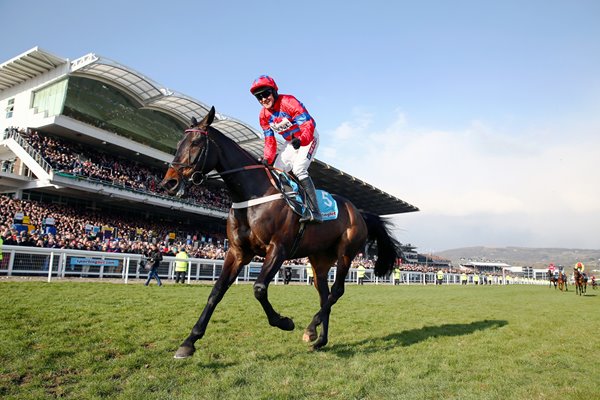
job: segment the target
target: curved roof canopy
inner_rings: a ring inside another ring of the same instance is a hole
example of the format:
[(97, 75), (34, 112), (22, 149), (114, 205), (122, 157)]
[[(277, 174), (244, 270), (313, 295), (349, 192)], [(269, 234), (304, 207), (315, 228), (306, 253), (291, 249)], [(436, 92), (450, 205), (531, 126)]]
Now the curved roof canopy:
[[(205, 104), (188, 96), (167, 89), (140, 73), (115, 61), (90, 53), (71, 62), (69, 74), (98, 80), (119, 88), (127, 93), (144, 108), (152, 109), (166, 113), (181, 121), (185, 125), (189, 124), (192, 117), (201, 118), (207, 114), (210, 108)], [(381, 215), (418, 211), (418, 208), (316, 159), (311, 165), (310, 172), (317, 186), (351, 199), (358, 208)], [(0, 91), (10, 88), (58, 67), (69, 62), (70, 60), (59, 58), (36, 47), (0, 65)], [(263, 134), (247, 124), (218, 112), (213, 126), (234, 140), (257, 157), (262, 156), (263, 146)]]
[[(142, 107), (153, 109), (167, 113), (180, 120), (186, 125), (190, 122), (192, 117), (204, 117), (211, 108), (205, 104), (184, 94), (175, 92), (161, 86), (152, 80), (128, 67), (106, 58), (91, 53), (71, 62), (71, 74), (96, 79), (121, 88), (138, 101)], [(262, 135), (250, 126), (242, 122), (217, 112), (217, 119), (213, 125), (222, 132), (241, 144), (250, 140), (262, 139)]]
[(34, 48), (5, 62), (0, 65), (0, 91), (4, 90), (17, 85), (34, 78), (56, 68), (61, 65), (68, 63), (68, 60), (56, 56), (42, 50), (35, 46)]

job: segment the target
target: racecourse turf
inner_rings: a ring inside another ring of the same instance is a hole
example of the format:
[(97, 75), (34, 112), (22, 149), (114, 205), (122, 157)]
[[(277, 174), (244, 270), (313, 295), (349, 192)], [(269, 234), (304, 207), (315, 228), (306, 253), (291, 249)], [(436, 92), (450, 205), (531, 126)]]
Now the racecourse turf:
[(457, 399), (600, 399), (600, 291), (588, 290), (587, 296), (576, 296), (573, 289), (566, 294), (544, 286), (431, 286), (347, 285), (345, 294), (332, 310), (329, 343), (322, 351), (314, 352), (301, 340), (303, 329), (317, 310), (318, 298), (314, 288), (303, 285), (270, 285), (269, 297), (277, 311), (294, 319), (297, 330), (288, 333), (269, 326), (258, 302), (254, 298), (251, 285), (233, 285), (213, 315), (204, 338), (198, 342), (196, 355), (186, 360), (173, 360), (174, 352), (197, 319), (212, 287), (205, 285), (166, 285), (162, 287), (98, 282), (0, 281), (0, 399), (42, 399), (59, 397), (69, 399)]

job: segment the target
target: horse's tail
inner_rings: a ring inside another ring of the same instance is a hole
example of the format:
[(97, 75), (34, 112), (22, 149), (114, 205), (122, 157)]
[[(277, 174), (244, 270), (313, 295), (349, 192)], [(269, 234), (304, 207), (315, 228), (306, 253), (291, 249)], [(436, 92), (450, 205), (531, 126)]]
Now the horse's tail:
[(376, 276), (381, 277), (385, 276), (392, 271), (397, 260), (402, 256), (401, 245), (396, 239), (391, 236), (389, 228), (389, 222), (374, 214), (363, 212), (360, 212), (368, 228), (368, 243), (377, 242), (377, 258), (374, 271)]

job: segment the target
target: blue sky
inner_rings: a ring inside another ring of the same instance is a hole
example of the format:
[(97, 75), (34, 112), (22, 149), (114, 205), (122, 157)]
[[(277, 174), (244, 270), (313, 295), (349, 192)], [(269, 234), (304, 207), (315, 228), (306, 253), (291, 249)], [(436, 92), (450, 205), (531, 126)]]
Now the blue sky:
[(72, 60), (91, 52), (131, 67), (166, 87), (214, 105), (218, 111), (256, 126), (259, 105), (247, 91), (255, 76), (266, 73), (275, 77), (281, 92), (298, 96), (316, 120), (322, 141), (317, 157), (419, 207), (422, 211), (394, 217), (398, 238), (428, 252), (475, 245), (499, 246), (600, 248), (597, 230), (600, 225), (600, 25), (600, 2), (596, 1), (369, 1), (304, 1), (291, 7), (288, 3), (243, 1), (172, 1), (156, 4), (107, 0), (101, 2), (59, 1), (0, 2), (4, 36), (0, 50), (1, 60), (7, 60), (35, 46)]

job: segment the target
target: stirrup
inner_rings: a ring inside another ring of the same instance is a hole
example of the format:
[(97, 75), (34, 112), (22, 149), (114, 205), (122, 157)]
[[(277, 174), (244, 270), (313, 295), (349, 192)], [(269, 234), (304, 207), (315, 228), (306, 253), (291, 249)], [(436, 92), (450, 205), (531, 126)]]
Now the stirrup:
[(304, 214), (299, 220), (300, 223), (307, 223), (305, 222), (312, 223), (322, 223), (323, 221), (321, 217), (316, 215), (312, 210), (307, 207), (307, 208)]

